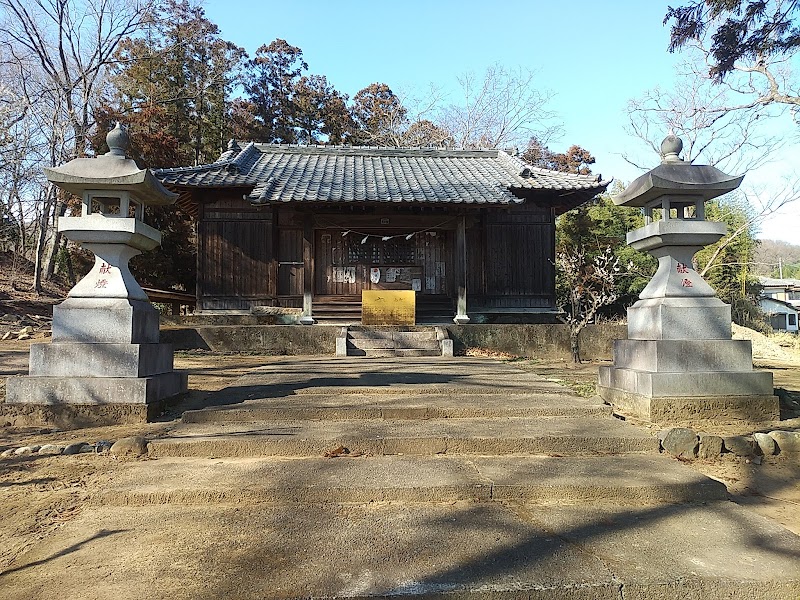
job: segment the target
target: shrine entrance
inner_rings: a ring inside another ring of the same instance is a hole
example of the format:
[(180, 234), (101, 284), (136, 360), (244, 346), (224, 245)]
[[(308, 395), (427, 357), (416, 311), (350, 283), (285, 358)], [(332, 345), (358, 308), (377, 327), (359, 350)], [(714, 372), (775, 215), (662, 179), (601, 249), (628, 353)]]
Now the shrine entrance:
[(360, 299), (362, 290), (412, 290), (421, 295), (451, 296), (453, 290), (451, 238), (451, 232), (446, 230), (434, 230), (417, 233), (413, 235), (400, 234), (384, 229), (372, 229), (355, 232), (341, 229), (318, 229), (315, 233), (315, 284), (314, 291), (316, 296), (352, 296)]

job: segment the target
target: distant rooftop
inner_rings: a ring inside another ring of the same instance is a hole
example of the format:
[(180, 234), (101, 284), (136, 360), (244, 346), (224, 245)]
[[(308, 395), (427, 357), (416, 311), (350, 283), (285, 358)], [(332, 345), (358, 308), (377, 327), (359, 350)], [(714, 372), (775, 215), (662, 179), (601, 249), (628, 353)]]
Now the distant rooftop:
[(758, 277), (759, 281), (762, 286), (767, 287), (793, 287), (800, 288), (800, 280), (796, 279), (786, 278), (788, 279), (771, 278), (765, 277)]

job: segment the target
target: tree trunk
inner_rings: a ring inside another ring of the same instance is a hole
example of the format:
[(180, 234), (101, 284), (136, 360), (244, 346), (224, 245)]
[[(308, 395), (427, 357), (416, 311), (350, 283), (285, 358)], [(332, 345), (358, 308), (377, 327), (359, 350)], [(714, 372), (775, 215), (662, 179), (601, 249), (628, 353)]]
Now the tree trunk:
[(579, 345), (579, 340), (580, 328), (570, 327), (570, 341), (572, 357), (574, 364), (581, 364), (580, 350)]
[(65, 216), (67, 208), (66, 202), (60, 201), (57, 206), (57, 211), (55, 223), (56, 230), (48, 257), (45, 277), (46, 281), (52, 279), (55, 273), (57, 255), (62, 242), (62, 236), (57, 229), (58, 218)]
[(54, 195), (54, 187), (50, 183), (45, 194), (45, 199), (39, 224), (39, 230), (37, 238), (35, 257), (35, 263), (33, 283), (33, 289), (40, 295), (42, 291), (42, 280), (43, 262), (47, 240), (52, 202)]

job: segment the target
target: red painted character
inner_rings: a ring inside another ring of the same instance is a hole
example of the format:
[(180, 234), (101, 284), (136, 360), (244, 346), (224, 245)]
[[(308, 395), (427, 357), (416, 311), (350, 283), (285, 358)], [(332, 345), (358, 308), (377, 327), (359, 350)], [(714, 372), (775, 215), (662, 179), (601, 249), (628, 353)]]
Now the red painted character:
[(683, 274), (688, 273), (688, 268), (686, 264), (679, 262), (677, 264), (677, 272)]
[(101, 266), (99, 272), (100, 270), (100, 274), (106, 274), (110, 273), (112, 267), (111, 266), (104, 262)]
[(95, 288), (106, 288), (108, 284), (108, 280), (106, 279), (101, 279), (96, 282)]
[(685, 287), (693, 287), (692, 281), (688, 279), (683, 279), (682, 282), (682, 286)]

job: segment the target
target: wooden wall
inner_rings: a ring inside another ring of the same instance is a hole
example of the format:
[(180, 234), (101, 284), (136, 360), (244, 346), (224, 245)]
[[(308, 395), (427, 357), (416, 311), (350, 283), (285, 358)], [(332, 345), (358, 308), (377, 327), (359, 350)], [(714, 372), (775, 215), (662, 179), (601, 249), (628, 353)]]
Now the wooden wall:
[[(303, 257), (303, 214), (291, 206), (277, 208), (252, 206), (240, 197), (214, 200), (203, 205), (198, 230), (198, 291), (201, 309), (230, 309), (247, 310), (253, 305), (277, 303), (286, 306), (302, 306), (304, 272)], [(342, 214), (318, 209), (313, 212), (314, 238), (314, 295), (359, 296), (362, 289), (371, 289), (370, 266), (403, 268), (404, 276), (420, 276), (422, 295), (455, 298), (454, 269), (455, 225), (460, 207), (454, 207), (451, 213), (440, 210), (432, 214), (407, 214), (390, 207), (375, 207), (371, 214)], [(466, 212), (468, 311), (549, 308), (555, 304), (554, 242), (554, 218), (550, 209), (524, 206), (509, 208), (474, 209)], [(390, 242), (371, 237), (364, 245), (356, 232), (401, 236)], [(342, 276), (341, 268), (355, 268), (354, 278)], [(417, 232), (408, 242), (404, 236), (412, 231)]]
[(271, 207), (254, 207), (242, 199), (220, 199), (203, 206), (198, 227), (198, 290), (199, 308), (204, 310), (225, 309), (247, 310), (254, 304), (266, 304), (274, 294), (274, 270), (272, 258), (273, 221)]
[(484, 221), (484, 269), (482, 287), (473, 287), (473, 292), (479, 289), (482, 301), (487, 307), (511, 309), (518, 308), (546, 308), (554, 305), (555, 279), (554, 255), (555, 241), (554, 218), (550, 211), (520, 208), (512, 212), (487, 212)]

